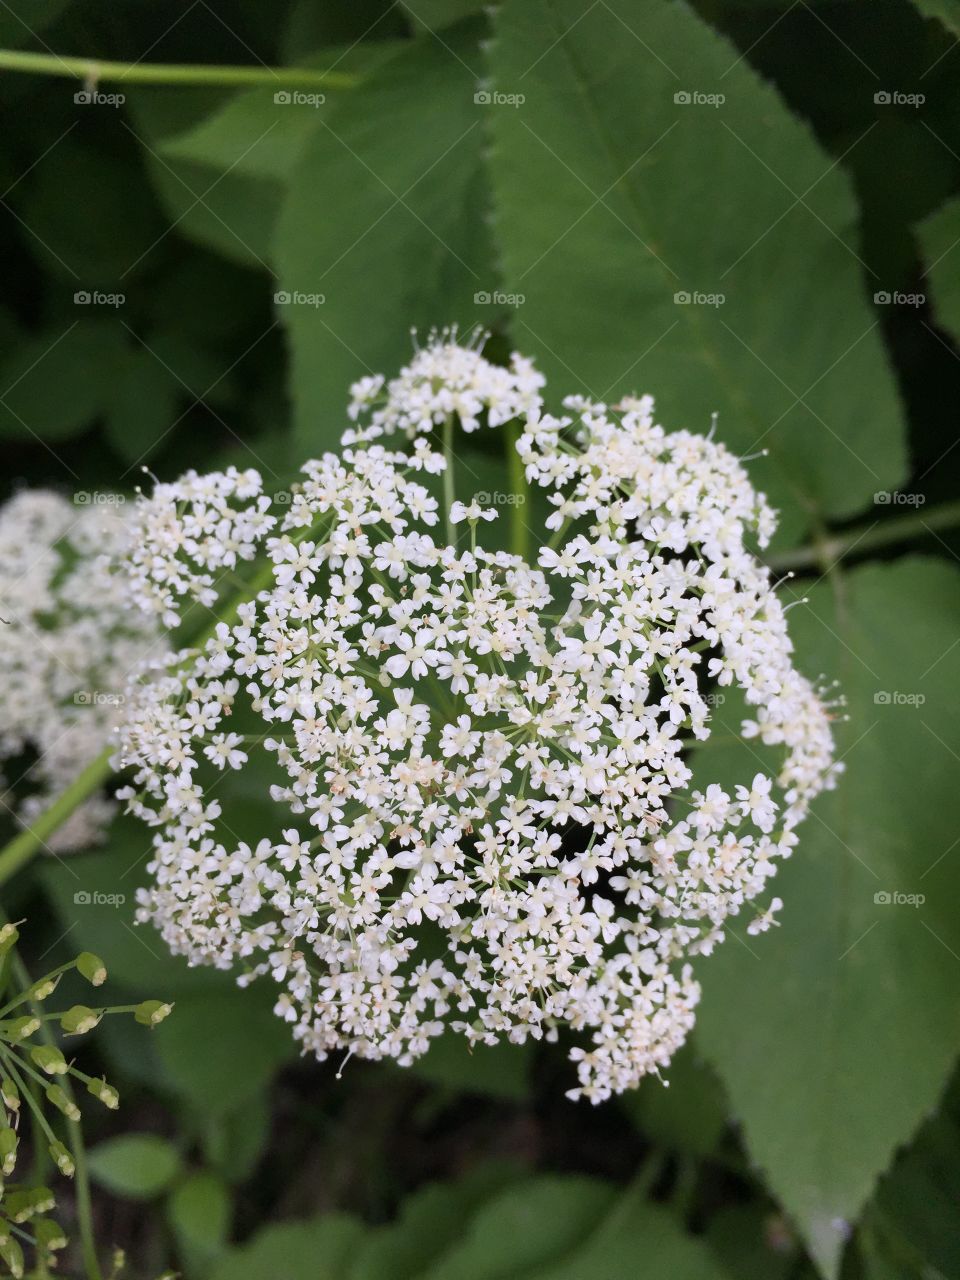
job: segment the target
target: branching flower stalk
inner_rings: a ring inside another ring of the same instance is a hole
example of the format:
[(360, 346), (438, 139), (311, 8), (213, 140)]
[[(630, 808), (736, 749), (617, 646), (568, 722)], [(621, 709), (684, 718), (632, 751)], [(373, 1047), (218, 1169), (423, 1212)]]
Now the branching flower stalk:
[[(86, 1164), (79, 1123), (81, 1112), (71, 1082), (75, 1082), (110, 1110), (119, 1107), (119, 1094), (105, 1079), (88, 1076), (65, 1055), (52, 1030), (56, 1026), (64, 1045), (94, 1029), (105, 1016), (131, 1013), (140, 1024), (153, 1028), (171, 1012), (172, 1006), (154, 999), (125, 1006), (75, 1005), (68, 1009), (47, 1013), (46, 1006), (66, 972), (75, 971), (96, 989), (106, 980), (106, 969), (100, 959), (87, 951), (33, 982), (14, 949), (19, 938), (18, 926), (9, 922), (0, 927), (0, 948), (5, 972), (13, 976), (17, 992), (0, 1009), (0, 1261), (15, 1280), (25, 1274), (27, 1249), (34, 1251), (34, 1267), (42, 1273), (56, 1265), (55, 1253), (65, 1247), (68, 1239), (55, 1221), (47, 1216), (56, 1203), (49, 1188), (9, 1180), (16, 1172), (24, 1115), (29, 1113), (33, 1126), (46, 1142), (50, 1159), (59, 1173), (76, 1181), (78, 1214), (87, 1280), (101, 1280), (93, 1232)], [(56, 1132), (66, 1122), (67, 1143)]]

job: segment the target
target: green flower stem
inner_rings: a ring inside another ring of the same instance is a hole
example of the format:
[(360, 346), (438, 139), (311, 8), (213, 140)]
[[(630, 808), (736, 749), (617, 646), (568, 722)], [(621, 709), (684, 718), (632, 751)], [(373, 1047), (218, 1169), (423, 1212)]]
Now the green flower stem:
[(104, 784), (111, 774), (110, 758), (113, 748), (108, 748), (85, 768), (71, 784), (31, 824), (9, 842), (0, 853), (0, 884), (6, 883), (19, 869), (31, 860), (34, 855), (84, 801)]
[(444, 423), (442, 430), (442, 446), (446, 464), (443, 474), (443, 492), (446, 515), (446, 534), (448, 545), (455, 546), (456, 532), (455, 527), (450, 517), (450, 509), (455, 499), (454, 456), (453, 442), (454, 438), (454, 420), (451, 414)]
[[(96, 1249), (88, 1168), (80, 1122), (67, 1120), (70, 1151), (75, 1167), (73, 1180), (75, 1189), (77, 1218), (80, 1230), (81, 1243), (87, 1280), (103, 1280)], [(17, 952), (13, 951), (11, 955), (14, 974), (19, 985), (25, 989), (31, 986), (31, 979), (24, 963)], [(74, 1103), (75, 1097), (68, 1075), (62, 1075), (57, 1081), (69, 1100)], [(49, 1026), (43, 1021), (39, 1033), (42, 1040), (49, 1045), (55, 1045), (55, 1038)], [(33, 1008), (35, 1016), (41, 1016), (39, 1008), (34, 1003)]]
[(508, 425), (505, 430), (506, 451), (510, 489), (514, 498), (510, 515), (511, 535), (510, 548), (513, 553), (521, 557), (526, 561), (529, 557), (529, 534), (527, 510), (529, 495), (529, 487), (523, 463), (517, 450), (517, 443), (522, 431), (522, 424), (517, 421)]
[(813, 544), (768, 557), (767, 564), (776, 571), (820, 568), (825, 571), (832, 565), (854, 552), (859, 553), (899, 543), (941, 529), (960, 525), (960, 501), (953, 501), (926, 511), (920, 510), (897, 518), (855, 527), (842, 533), (822, 537)]
[[(0, 885), (6, 883), (13, 875), (33, 858), (48, 838), (60, 828), (77, 808), (109, 779), (113, 771), (110, 762), (114, 748), (108, 747), (90, 763), (47, 809), (0, 851)], [(236, 622), (241, 606), (255, 597), (272, 580), (274, 565), (269, 558), (250, 582), (231, 601), (223, 613), (216, 616), (192, 643), (199, 649), (214, 635), (219, 624), (230, 626)], [(312, 530), (306, 529), (301, 536), (306, 537)]]
[(352, 88), (359, 82), (358, 77), (346, 73), (326, 71), (314, 68), (183, 64), (129, 63), (44, 53), (0, 50), (0, 69), (23, 73), (67, 77), (91, 83), (120, 82), (131, 84), (203, 85), (244, 87), (264, 85), (278, 89), (293, 87), (343, 89)]

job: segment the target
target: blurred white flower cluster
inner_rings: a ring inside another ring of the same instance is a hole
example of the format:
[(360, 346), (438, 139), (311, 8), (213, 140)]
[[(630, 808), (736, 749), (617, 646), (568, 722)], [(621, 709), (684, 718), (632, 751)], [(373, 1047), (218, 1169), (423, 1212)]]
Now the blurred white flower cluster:
[[(122, 507), (103, 504), (77, 505), (49, 490), (22, 491), (0, 509), (0, 761), (6, 762), (5, 776), (0, 775), (3, 812), (25, 825), (50, 804), (110, 742), (123, 705), (126, 675), (144, 656), (157, 633), (154, 621), (129, 609), (127, 587), (109, 568), (125, 542)], [(97, 841), (115, 806), (100, 793), (83, 803), (46, 843), (55, 852), (71, 851)]]
[[(265, 584), (202, 644), (146, 669), (126, 708), (117, 763), (134, 769), (127, 805), (155, 828), (152, 887), (141, 895), (140, 915), (193, 962), (245, 967), (245, 980), (269, 973), (283, 988), (277, 1007), (307, 1051), (413, 1061), (447, 1027), (472, 1043), (572, 1035), (578, 1082), (570, 1095), (599, 1101), (666, 1065), (691, 1028), (699, 992), (690, 961), (722, 939), (725, 924), (762, 893), (814, 796), (835, 780), (828, 709), (818, 691), (793, 669), (782, 607), (748, 543), (766, 544), (775, 520), (737, 460), (712, 439), (655, 426), (648, 397), (611, 407), (571, 398), (561, 420), (544, 413), (538, 394), (544, 379), (520, 356), (505, 369), (444, 337), (422, 350), (394, 382), (369, 378), (355, 388), (342, 452), (308, 463), (288, 505), (269, 508), (255, 474), (187, 478), (141, 500), (135, 561), (139, 595), (164, 619), (177, 612), (177, 595), (205, 591), (240, 558), (266, 558)], [(435, 445), (452, 414), (469, 430), (521, 418), (520, 454), (530, 482), (543, 488), (554, 508), (532, 564), (496, 548), (497, 512), (441, 485), (452, 460)], [(741, 690), (750, 767), (730, 786), (693, 774), (690, 747), (709, 738), (716, 689)], [(232, 770), (276, 802), (276, 833), (251, 846), (232, 834), (232, 814), (216, 790)], [(776, 903), (751, 915), (753, 930), (768, 926)], [(769, 769), (758, 769), (753, 751), (768, 748)]]

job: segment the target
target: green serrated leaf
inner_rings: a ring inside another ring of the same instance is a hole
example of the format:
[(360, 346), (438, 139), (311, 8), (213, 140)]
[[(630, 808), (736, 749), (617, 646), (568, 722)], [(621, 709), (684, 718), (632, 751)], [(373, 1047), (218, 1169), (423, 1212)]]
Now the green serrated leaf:
[(937, 320), (960, 342), (960, 273), (958, 267), (960, 256), (953, 254), (960, 239), (960, 199), (948, 203), (920, 224), (917, 231), (922, 253), (926, 266), (926, 275), (933, 287), (933, 304)]
[[(393, 374), (411, 355), (408, 326), (428, 327), (456, 321), (467, 327), (490, 308), (474, 307), (474, 293), (493, 287), (480, 177), (481, 117), (473, 101), (480, 58), (477, 27), (469, 25), (450, 32), (445, 47), (436, 41), (412, 41), (362, 86), (330, 102), (324, 127), (309, 139), (293, 172), (274, 241), (280, 291), (294, 300), (277, 308), (291, 346), (295, 434), (303, 449), (333, 446), (346, 424), (345, 405), (347, 384), (373, 370)], [(297, 297), (323, 297), (323, 303), (295, 302)]]
[(756, 469), (761, 485), (784, 510), (781, 540), (797, 536), (805, 510), (846, 517), (864, 506), (876, 490), (895, 488), (905, 469), (901, 416), (881, 341), (878, 315), (867, 303), (858, 253), (857, 206), (844, 172), (737, 51), (687, 7), (662, 0), (613, 0), (586, 10), (575, 0), (508, 0), (496, 12), (489, 113), (496, 223), (507, 292), (524, 296), (510, 327), (517, 345), (532, 352), (559, 386), (607, 400), (634, 390), (655, 393), (665, 423), (703, 430), (718, 410), (720, 436), (744, 454), (767, 446), (771, 457)]
[[(778, 874), (774, 890), (784, 901), (780, 927), (753, 939), (740, 927), (700, 972), (705, 991), (698, 1015), (697, 1044), (718, 1069), (751, 1153), (772, 1192), (794, 1219), (825, 1276), (836, 1276), (845, 1239), (879, 1175), (937, 1101), (960, 1048), (960, 925), (955, 908), (959, 870), (955, 852), (958, 811), (956, 777), (960, 728), (953, 706), (960, 673), (960, 579), (953, 568), (935, 560), (903, 559), (892, 565), (862, 567), (809, 591), (810, 602), (790, 614), (802, 667), (840, 676), (850, 720), (836, 725), (838, 749), (846, 769), (835, 792), (819, 800), (800, 833), (800, 845)], [(737, 759), (721, 746), (708, 749), (710, 778), (722, 780)], [(741, 777), (755, 758), (738, 758)]]

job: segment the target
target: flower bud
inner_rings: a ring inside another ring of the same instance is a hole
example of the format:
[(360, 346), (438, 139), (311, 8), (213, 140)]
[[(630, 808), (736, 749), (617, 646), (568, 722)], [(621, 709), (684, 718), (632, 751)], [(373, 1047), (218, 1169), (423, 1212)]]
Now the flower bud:
[(82, 1035), (96, 1027), (102, 1018), (103, 1014), (84, 1005), (75, 1005), (62, 1014), (60, 1021), (62, 1029), (68, 1034)]
[(72, 1178), (75, 1172), (75, 1166), (73, 1158), (70, 1152), (62, 1142), (55, 1141), (49, 1145), (49, 1152), (58, 1169), (64, 1176)]
[(9, 1077), (4, 1077), (0, 1082), (0, 1098), (7, 1109), (13, 1112), (18, 1112), (20, 1107), (20, 1095), (17, 1087), (13, 1080)]
[(20, 1017), (0, 1022), (0, 1031), (10, 1040), (15, 1043), (22, 1041), (33, 1035), (39, 1029), (41, 1024), (39, 1019), (32, 1015), (26, 1015)]
[(111, 1109), (116, 1110), (119, 1105), (119, 1098), (118, 1091), (103, 1079), (92, 1079), (87, 1082), (87, 1090), (104, 1105)]
[(34, 1221), (33, 1228), (38, 1247), (50, 1253), (65, 1248), (68, 1242), (67, 1238), (62, 1228), (53, 1219), (41, 1218)]
[(25, 995), (31, 1000), (40, 1002), (48, 998), (56, 989), (59, 984), (62, 974), (51, 977), (41, 978), (25, 991)]
[(52, 1085), (45, 1090), (48, 1101), (70, 1120), (79, 1121), (81, 1113), (79, 1109), (59, 1085)]
[(0, 1172), (5, 1176), (10, 1175), (14, 1170), (16, 1163), (18, 1143), (18, 1134), (11, 1127), (2, 1127), (0, 1131)]
[(12, 923), (5, 923), (0, 930), (0, 959), (9, 952), (19, 939), (19, 931), (16, 925)]
[(141, 1024), (152, 1027), (164, 1020), (172, 1011), (174, 1005), (156, 1000), (149, 1000), (139, 1004), (134, 1012), (136, 1021)]
[(46, 1045), (31, 1047), (31, 1057), (36, 1065), (44, 1072), (49, 1075), (56, 1075), (65, 1074), (68, 1069), (68, 1065), (61, 1051), (54, 1046)]
[(26, 1190), (20, 1190), (8, 1193), (5, 1198), (3, 1207), (9, 1217), (16, 1223), (21, 1223), (39, 1214), (45, 1213), (55, 1206), (54, 1194), (47, 1188), (39, 1187)]
[(92, 953), (84, 952), (77, 957), (76, 966), (81, 975), (94, 986), (101, 986), (107, 977), (107, 971), (101, 959)]
[(24, 1258), (23, 1251), (18, 1242), (11, 1237), (7, 1236), (0, 1245), (0, 1257), (9, 1270), (14, 1280), (21, 1280), (24, 1274)]

